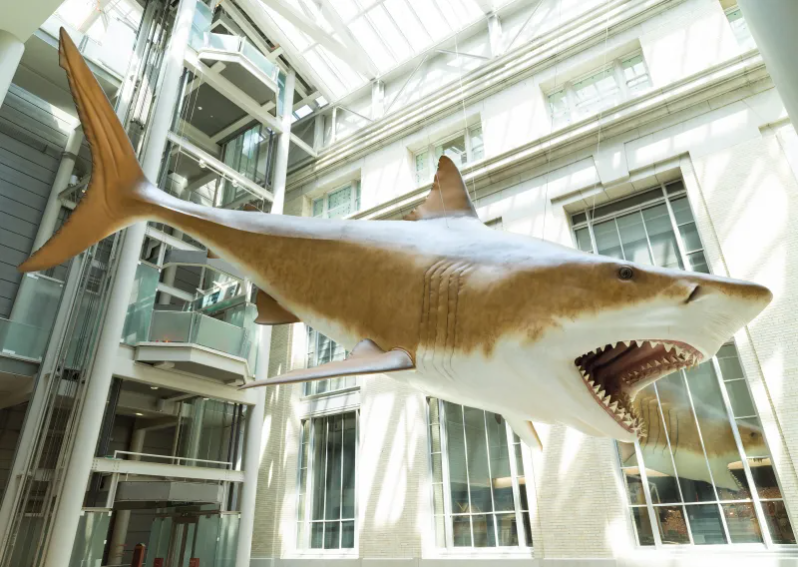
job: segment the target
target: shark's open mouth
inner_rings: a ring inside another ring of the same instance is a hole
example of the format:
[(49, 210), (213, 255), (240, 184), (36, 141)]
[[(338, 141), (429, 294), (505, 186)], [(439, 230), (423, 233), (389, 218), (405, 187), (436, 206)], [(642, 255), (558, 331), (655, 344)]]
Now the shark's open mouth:
[(646, 341), (624, 341), (598, 348), (576, 359), (575, 364), (579, 370), (587, 387), (595, 398), (604, 408), (624, 429), (642, 436), (646, 434), (645, 425), (632, 405), (635, 395), (641, 390), (658, 379), (681, 368), (691, 367), (701, 362), (702, 356), (698, 350), (684, 343), (673, 341), (644, 340)]

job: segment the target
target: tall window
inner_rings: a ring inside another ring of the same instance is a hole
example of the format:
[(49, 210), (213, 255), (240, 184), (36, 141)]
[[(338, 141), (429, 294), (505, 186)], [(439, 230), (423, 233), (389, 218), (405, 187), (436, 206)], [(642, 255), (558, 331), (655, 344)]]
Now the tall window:
[[(307, 341), (308, 346), (307, 359), (307, 367), (309, 368), (335, 361), (344, 360), (348, 354), (342, 346), (314, 329), (307, 327)], [(346, 376), (306, 382), (303, 385), (303, 394), (306, 396), (333, 392), (339, 390), (356, 386), (358, 379), (354, 376)]]
[(526, 547), (532, 545), (531, 527), (520, 441), (500, 415), (432, 398), (428, 400), (430, 435), (430, 457), (432, 468), (432, 491), (436, 546), (441, 547)]
[(550, 112), (554, 127), (559, 127), (609, 108), (651, 87), (651, 83), (642, 53), (638, 52), (618, 59), (586, 75), (557, 87), (547, 95)]
[(662, 267), (687, 269), (705, 273), (709, 272), (698, 232), (682, 182), (677, 181), (640, 194), (572, 216), (578, 248), (582, 250), (648, 265), (654, 265)]
[(359, 180), (355, 180), (342, 187), (329, 192), (323, 196), (312, 201), (312, 216), (316, 217), (331, 218), (341, 218), (360, 210), (360, 202), (361, 186)]
[(307, 419), (302, 424), (299, 470), (297, 547), (304, 549), (351, 549), (355, 547), (355, 503), (358, 427), (357, 411), (343, 414)]
[[(716, 357), (691, 370), (673, 373), (641, 391), (634, 402), (648, 424), (648, 436), (636, 444), (617, 444), (630, 508), (639, 546), (742, 543), (795, 544), (795, 539), (756, 411), (733, 343), (723, 346)], [(572, 216), (579, 249), (651, 265), (708, 272), (699, 235), (681, 181), (676, 182)]]
[(482, 159), (484, 155), (484, 149), (482, 129), (481, 125), (476, 125), (447, 138), (438, 141), (430, 146), (419, 151), (414, 154), (414, 165), (417, 185), (422, 185), (431, 181), (439, 158), (443, 155), (451, 158), (458, 167)]
[(738, 44), (744, 50), (754, 49), (756, 46), (754, 39), (743, 16), (741, 9), (735, 6), (725, 11), (726, 15)]

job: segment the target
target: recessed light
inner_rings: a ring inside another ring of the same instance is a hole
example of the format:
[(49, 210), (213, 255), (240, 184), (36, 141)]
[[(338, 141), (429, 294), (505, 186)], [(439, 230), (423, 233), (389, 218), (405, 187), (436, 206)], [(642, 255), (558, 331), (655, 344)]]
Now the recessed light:
[(203, 107), (202, 106), (198, 106), (197, 109), (201, 111), (202, 109), (203, 111)]
[(157, 390), (160, 388), (157, 386), (151, 386), (150, 389), (153, 390)]
[(143, 416), (143, 413), (137, 412), (135, 412), (135, 415), (141, 417), (139, 416)]

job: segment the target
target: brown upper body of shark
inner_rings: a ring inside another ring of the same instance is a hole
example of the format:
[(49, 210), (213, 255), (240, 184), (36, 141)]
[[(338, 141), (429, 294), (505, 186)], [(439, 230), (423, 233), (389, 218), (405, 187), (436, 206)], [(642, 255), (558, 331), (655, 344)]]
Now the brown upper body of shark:
[[(157, 220), (189, 234), (248, 275), (260, 289), (258, 322), (269, 324), (304, 321), (354, 351), (350, 360), (290, 373), (266, 384), (318, 379), (334, 375), (393, 372), (433, 395), (503, 413), (523, 439), (536, 445), (537, 437), (524, 421), (562, 422), (588, 433), (628, 440), (642, 427), (630, 402), (638, 390), (661, 376), (711, 355), (731, 334), (757, 314), (770, 300), (770, 292), (759, 285), (712, 276), (664, 270), (596, 256), (537, 240), (491, 230), (480, 223), (458, 170), (450, 159), (442, 156), (428, 200), (402, 221), (355, 221), (293, 217), (209, 208), (176, 199), (147, 182), (123, 128), (77, 49), (62, 29), (60, 55), (93, 156), (93, 175), (85, 196), (60, 231), (19, 267), (25, 272), (57, 265), (103, 238), (137, 221)], [(643, 334), (639, 321), (654, 314), (660, 319)]]

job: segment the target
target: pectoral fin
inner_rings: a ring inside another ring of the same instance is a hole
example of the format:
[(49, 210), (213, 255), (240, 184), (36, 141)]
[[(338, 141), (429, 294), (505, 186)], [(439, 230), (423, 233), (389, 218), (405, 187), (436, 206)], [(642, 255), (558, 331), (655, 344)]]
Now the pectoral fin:
[(258, 312), (254, 323), (261, 325), (274, 325), (295, 323), (301, 321), (295, 315), (283, 307), (273, 298), (262, 290), (258, 289), (255, 301)]
[(518, 419), (507, 419), (507, 420), (515, 434), (532, 449), (542, 450), (543, 448), (542, 443), (533, 423), (531, 421)]
[(395, 349), (385, 352), (371, 340), (367, 339), (360, 342), (352, 351), (346, 360), (332, 362), (312, 368), (300, 369), (268, 379), (255, 381), (241, 387), (241, 389), (264, 386), (297, 383), (343, 376), (387, 373), (415, 368), (412, 358), (405, 350)]

